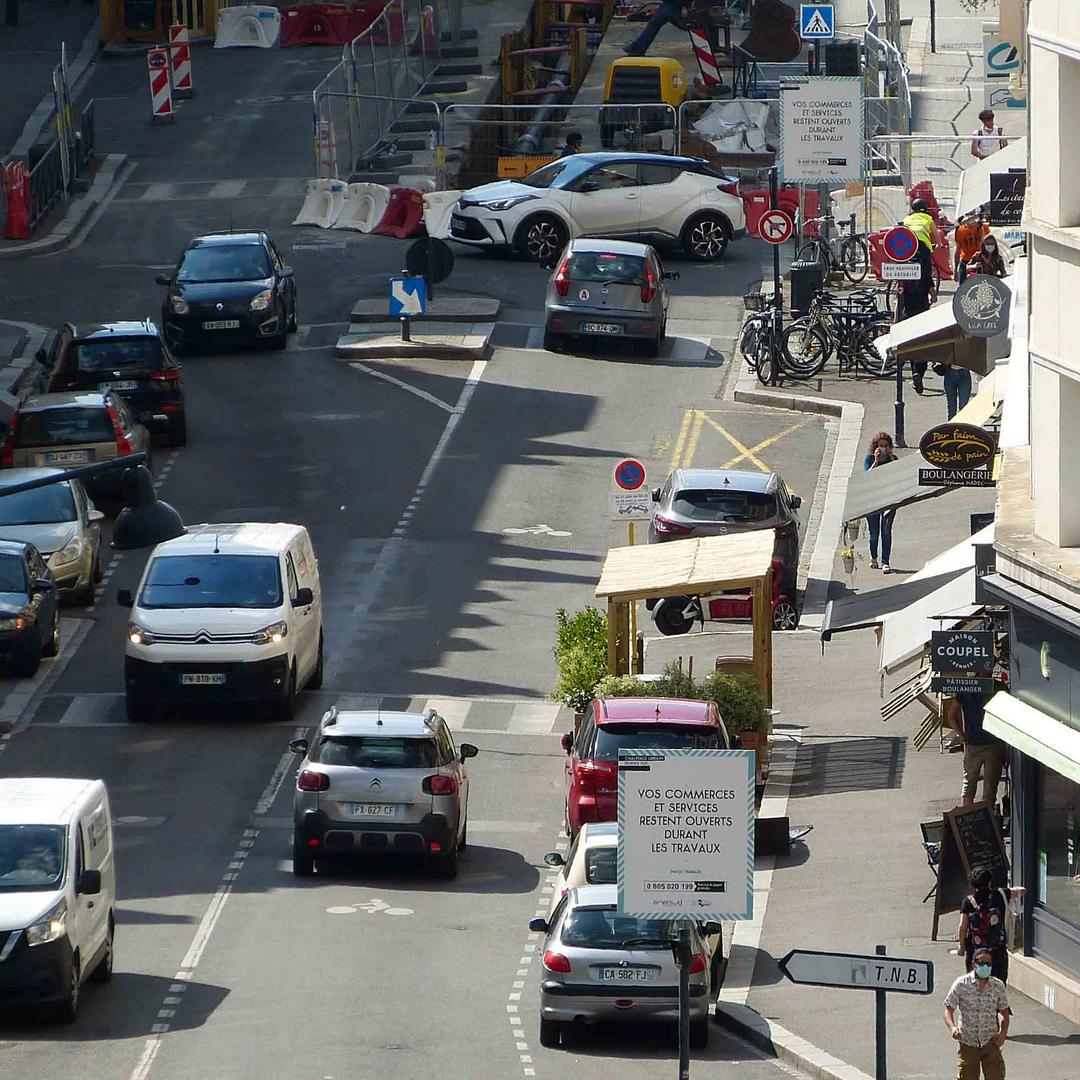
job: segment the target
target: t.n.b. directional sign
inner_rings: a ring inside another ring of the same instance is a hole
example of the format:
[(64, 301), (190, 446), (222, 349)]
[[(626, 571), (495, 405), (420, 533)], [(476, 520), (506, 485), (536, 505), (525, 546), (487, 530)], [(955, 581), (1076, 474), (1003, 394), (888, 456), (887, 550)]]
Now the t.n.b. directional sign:
[(875, 955), (844, 954), (805, 950), (792, 950), (779, 961), (779, 967), (790, 980), (796, 983), (831, 987), (926, 995), (932, 993), (934, 988), (934, 967), (932, 961)]
[(834, 38), (835, 29), (834, 6), (830, 3), (812, 3), (800, 5), (800, 32), (803, 40), (825, 40)]
[(390, 278), (389, 315), (396, 318), (423, 315), (426, 309), (427, 293), (426, 281), (423, 277), (404, 275)]

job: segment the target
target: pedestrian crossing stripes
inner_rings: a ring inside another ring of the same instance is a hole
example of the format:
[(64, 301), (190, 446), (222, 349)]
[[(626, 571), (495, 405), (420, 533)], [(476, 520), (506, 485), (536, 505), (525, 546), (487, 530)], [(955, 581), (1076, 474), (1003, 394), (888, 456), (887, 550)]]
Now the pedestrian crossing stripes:
[(234, 179), (209, 181), (143, 182), (127, 182), (114, 201), (119, 202), (161, 202), (274, 198), (303, 198), (308, 180), (304, 177)]

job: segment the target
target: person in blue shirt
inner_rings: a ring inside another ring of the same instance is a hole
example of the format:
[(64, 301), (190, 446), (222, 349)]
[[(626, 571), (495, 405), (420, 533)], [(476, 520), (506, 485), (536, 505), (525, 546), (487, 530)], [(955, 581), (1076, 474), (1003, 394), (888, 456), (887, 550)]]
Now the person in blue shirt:
[[(867, 515), (871, 561), (869, 566), (873, 569), (881, 568), (883, 573), (890, 574), (892, 570), (890, 565), (893, 523), (896, 509), (889, 509)], [(896, 460), (896, 456), (892, 438), (888, 433), (881, 431), (872, 438), (864, 460), (864, 470), (869, 470)], [(880, 545), (881, 562), (878, 561), (879, 541)]]

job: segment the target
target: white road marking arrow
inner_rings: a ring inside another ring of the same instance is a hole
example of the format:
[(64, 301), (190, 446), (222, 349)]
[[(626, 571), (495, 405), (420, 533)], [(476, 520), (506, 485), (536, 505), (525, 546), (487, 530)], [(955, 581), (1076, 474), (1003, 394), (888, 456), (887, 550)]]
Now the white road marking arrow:
[(418, 292), (409, 292), (405, 290), (404, 283), (399, 279), (395, 279), (392, 284), (392, 298), (401, 305), (401, 314), (406, 315), (413, 315), (422, 313)]

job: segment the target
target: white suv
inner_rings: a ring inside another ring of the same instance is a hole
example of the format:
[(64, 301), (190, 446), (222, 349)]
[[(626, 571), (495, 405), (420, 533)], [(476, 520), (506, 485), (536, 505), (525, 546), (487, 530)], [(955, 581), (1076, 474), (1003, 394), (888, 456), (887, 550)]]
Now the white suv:
[(642, 238), (656, 244), (679, 243), (688, 257), (704, 262), (722, 259), (730, 240), (745, 234), (744, 208), (734, 180), (715, 171), (702, 159), (638, 153), (588, 153), (569, 156), (547, 164), (521, 180), (495, 182), (466, 191), (452, 209), (450, 238), (476, 247), (513, 248), (526, 257), (545, 264), (554, 260), (570, 240), (579, 237)]

